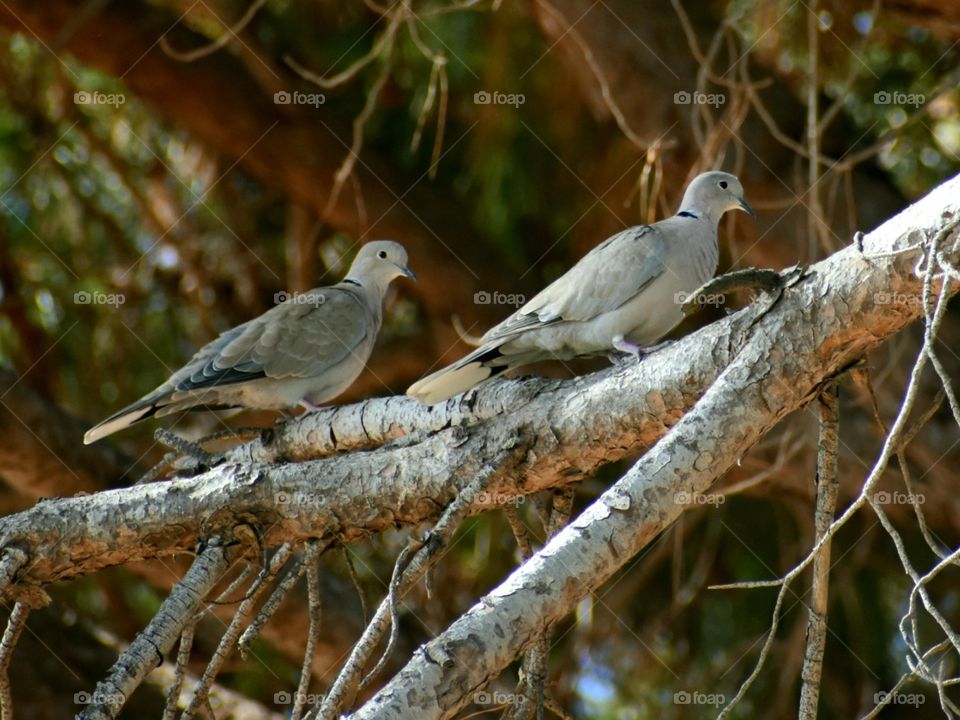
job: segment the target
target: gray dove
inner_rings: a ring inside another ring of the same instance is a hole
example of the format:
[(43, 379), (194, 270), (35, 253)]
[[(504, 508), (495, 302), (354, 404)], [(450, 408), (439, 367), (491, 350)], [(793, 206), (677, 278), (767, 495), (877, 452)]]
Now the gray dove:
[(543, 360), (561, 360), (619, 352), (641, 357), (643, 351), (668, 334), (682, 319), (681, 302), (715, 274), (719, 255), (717, 233), (720, 219), (727, 210), (740, 209), (755, 217), (755, 212), (746, 201), (740, 181), (733, 175), (717, 171), (700, 174), (689, 185), (676, 215), (653, 224), (631, 227), (613, 236), (591, 250), (576, 265), (482, 337), (477, 348), (461, 360), (418, 381), (406, 393), (428, 405), (440, 402), (508, 370)]
[(353, 383), (366, 364), (381, 326), (383, 298), (391, 281), (402, 275), (415, 280), (415, 275), (408, 267), (407, 253), (399, 243), (378, 240), (362, 246), (343, 281), (293, 296), (258, 317), (223, 333), (204, 347), (157, 389), (87, 431), (83, 443), (89, 444), (151, 416), (163, 416), (201, 406), (221, 408), (237, 407), (277, 410), (302, 405), (310, 409), (339, 395)]

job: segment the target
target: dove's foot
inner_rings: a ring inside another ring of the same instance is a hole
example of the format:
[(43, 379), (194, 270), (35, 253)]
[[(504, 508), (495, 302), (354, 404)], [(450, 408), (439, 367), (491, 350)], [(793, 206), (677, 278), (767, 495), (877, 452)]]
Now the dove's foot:
[(619, 353), (609, 353), (608, 357), (612, 363), (617, 363), (628, 362), (634, 358), (639, 362), (647, 356), (664, 348), (672, 344), (675, 340), (668, 340), (645, 348), (630, 342), (621, 336), (613, 338), (612, 345)]
[(617, 336), (613, 337), (612, 344), (613, 348), (622, 354), (617, 356), (612, 356), (615, 362), (628, 361), (631, 357), (635, 358), (637, 362), (641, 361), (647, 353), (641, 346), (628, 341), (622, 336)]
[(306, 398), (300, 400), (299, 405), (304, 408), (306, 414), (314, 412), (323, 409), (324, 405), (317, 404)]

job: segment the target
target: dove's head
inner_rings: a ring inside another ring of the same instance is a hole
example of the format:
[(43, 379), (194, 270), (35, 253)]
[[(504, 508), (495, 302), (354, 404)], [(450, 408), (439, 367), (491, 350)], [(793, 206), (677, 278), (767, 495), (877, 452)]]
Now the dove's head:
[(346, 277), (367, 285), (372, 284), (382, 289), (386, 288), (393, 279), (404, 276), (416, 281), (416, 275), (408, 268), (408, 258), (405, 248), (398, 243), (391, 241), (373, 241), (362, 246), (355, 258)]
[(735, 175), (719, 171), (712, 171), (698, 175), (690, 184), (685, 192), (679, 213), (686, 212), (699, 217), (706, 217), (717, 223), (727, 210), (741, 210), (756, 218), (756, 213), (745, 199), (742, 185)]

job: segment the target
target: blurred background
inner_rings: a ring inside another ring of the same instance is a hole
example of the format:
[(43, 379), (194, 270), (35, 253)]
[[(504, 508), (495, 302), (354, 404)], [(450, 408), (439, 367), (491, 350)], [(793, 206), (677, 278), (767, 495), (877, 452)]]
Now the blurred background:
[[(4, 1), (0, 7), (0, 506), (9, 514), (41, 499), (129, 484), (163, 456), (150, 422), (89, 448), (79, 447), (81, 430), (150, 390), (216, 334), (270, 308), (278, 296), (338, 280), (361, 242), (384, 237), (404, 242), (419, 283), (397, 283), (370, 367), (341, 401), (402, 392), (426, 371), (467, 351), (455, 326), (477, 336), (614, 231), (673, 213), (689, 177), (715, 166), (739, 174), (760, 219), (727, 216), (721, 228), (721, 270), (812, 263), (847, 244), (960, 170), (960, 6), (952, 0), (861, 2), (791, 0), (532, 0), (528, 2), (409, 0), (382, 6), (376, 0)], [(708, 591), (710, 584), (774, 577), (790, 569), (812, 545), (816, 416), (809, 409), (790, 416), (727, 476), (719, 501), (692, 510), (556, 629), (549, 676), (556, 698), (576, 718), (712, 718), (750, 672), (770, 621), (774, 590)], [(90, 690), (121, 649), (150, 618), (188, 560), (177, 558), (126, 566), (50, 588), (53, 604), (31, 616), (10, 670), (19, 717), (62, 718), (79, 711), (73, 693)], [(835, 539), (829, 623), (820, 718), (862, 715), (907, 669), (897, 625), (910, 589), (893, 545), (873, 514), (861, 513)], [(401, 640), (392, 669), (506, 576), (519, 560), (512, 534), (500, 513), (471, 518), (434, 576), (435, 593), (413, 592), (404, 606)], [(857, 493), (894, 415), (921, 338), (916, 327), (887, 343), (868, 360), (872, 383), (841, 383), (841, 503)], [(273, 694), (295, 688), (306, 631), (305, 590), (297, 589), (247, 661), (229, 660), (220, 685), (262, 705), (220, 711), (219, 718), (290, 712)], [(944, 405), (917, 434), (904, 455), (929, 533), (948, 549), (958, 545), (958, 428)], [(791, 598), (766, 670), (735, 716), (778, 719), (796, 713), (806, 616), (803, 584)], [(322, 560), (325, 617), (312, 691), (325, 688), (364, 621), (341, 551)], [(369, 604), (380, 601), (407, 531), (348, 547)], [(917, 563), (932, 560), (896, 462), (883, 479), (889, 512)], [(881, 718), (942, 716), (931, 688), (912, 683)], [(271, 415), (219, 418), (200, 413), (166, 425), (187, 434), (274, 421)], [(191, 669), (201, 673), (232, 609), (199, 625)], [(928, 588), (948, 621), (960, 621), (955, 567)], [(958, 378), (960, 323), (951, 315), (936, 346), (945, 365)], [(162, 693), (146, 685), (122, 717), (159, 717)], [(578, 510), (628, 466), (629, 458), (578, 487)], [(940, 383), (931, 374), (917, 408), (934, 404)], [(680, 331), (720, 318), (727, 308), (713, 308)], [(503, 708), (478, 703), (468, 712), (495, 718)], [(519, 511), (542, 538), (533, 502)], [(596, 365), (535, 368), (559, 376)], [(512, 692), (515, 668), (491, 689)]]

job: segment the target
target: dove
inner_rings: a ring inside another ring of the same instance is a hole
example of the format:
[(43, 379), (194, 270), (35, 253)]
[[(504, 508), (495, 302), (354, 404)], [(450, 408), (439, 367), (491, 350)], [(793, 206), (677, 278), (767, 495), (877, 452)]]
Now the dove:
[(756, 218), (753, 208), (746, 202), (740, 181), (732, 174), (714, 171), (698, 175), (687, 187), (677, 214), (653, 224), (632, 227), (612, 236), (586, 254), (572, 268), (480, 338), (477, 348), (460, 360), (421, 379), (410, 387), (406, 394), (430, 405), (446, 400), (508, 370), (539, 361), (628, 352), (639, 360), (644, 352), (673, 329), (682, 319), (681, 302), (715, 274), (718, 262), (718, 223), (727, 210), (742, 210)]
[(392, 281), (402, 275), (414, 280), (403, 245), (390, 241), (374, 241), (361, 247), (342, 282), (293, 296), (254, 319), (229, 330), (199, 350), (180, 370), (149, 394), (90, 429), (83, 438), (87, 445), (146, 418), (163, 416), (197, 407), (281, 410), (299, 405), (311, 409), (339, 395), (353, 383), (369, 358), (382, 322), (382, 307), (385, 294)]

